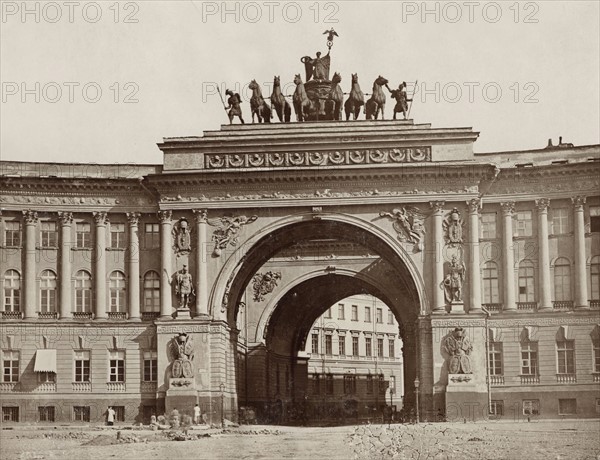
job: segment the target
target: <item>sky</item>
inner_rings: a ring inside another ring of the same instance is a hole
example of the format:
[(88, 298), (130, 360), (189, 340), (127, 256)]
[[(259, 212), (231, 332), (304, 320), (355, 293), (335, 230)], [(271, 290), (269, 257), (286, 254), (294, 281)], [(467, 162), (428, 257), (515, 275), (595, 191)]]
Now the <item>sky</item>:
[[(124, 163), (162, 163), (162, 154), (156, 145), (164, 137), (201, 136), (204, 131), (217, 129), (228, 120), (216, 88), (231, 88), (242, 94), (245, 120), (251, 120), (247, 84), (256, 78), (265, 96), (270, 95), (273, 76), (280, 75), (285, 94), (293, 94), (293, 75), (305, 72), (299, 58), (327, 52), (325, 31), (333, 27), (338, 34), (331, 50), (331, 72), (341, 73), (343, 91), (349, 92), (352, 73), (358, 73), (362, 91), (369, 94), (374, 80), (382, 74), (393, 88), (403, 81), (409, 82), (409, 95), (416, 88), (410, 116), (417, 123), (430, 123), (435, 127), (471, 127), (481, 133), (474, 147), (478, 153), (546, 147), (549, 138), (581, 145), (599, 144), (600, 108), (600, 1), (571, 1), (503, 2), (310, 1), (218, 2), (188, 1), (26, 2), (1, 0), (0, 77), (3, 86), (0, 116), (0, 156), (1, 160), (63, 162)], [(385, 117), (392, 118), (393, 103), (388, 99)]]

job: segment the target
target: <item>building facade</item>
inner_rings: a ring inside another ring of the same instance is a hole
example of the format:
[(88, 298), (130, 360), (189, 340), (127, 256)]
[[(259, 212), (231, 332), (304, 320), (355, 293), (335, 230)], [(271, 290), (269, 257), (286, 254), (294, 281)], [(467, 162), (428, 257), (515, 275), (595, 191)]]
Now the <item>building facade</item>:
[[(331, 307), (354, 295), (371, 295), (382, 300), (392, 311), (395, 331), (371, 333), (374, 354), (382, 337), (386, 377), (398, 374), (396, 395), (404, 395), (403, 405), (432, 420), (441, 412), (449, 418), (482, 418), (490, 411), (498, 416), (593, 417), (600, 411), (600, 147), (560, 145), (539, 150), (477, 154), (472, 149), (478, 134), (467, 128), (437, 128), (408, 121), (358, 121), (226, 126), (198, 137), (165, 139), (159, 146), (164, 154), (163, 165), (112, 165), (0, 162), (2, 320), (0, 324), (3, 373), (0, 391), (3, 422), (102, 421), (108, 405), (116, 407), (118, 420), (141, 422), (175, 407), (185, 414), (198, 402), (209, 419), (236, 418), (239, 406), (251, 406), (266, 418), (277, 420), (313, 410), (317, 375), (320, 393), (329, 391), (325, 361), (311, 357), (314, 330), (321, 347), (339, 347), (340, 330), (344, 330), (347, 362), (357, 329), (312, 325)], [(373, 374), (373, 390), (378, 399), (380, 372), (356, 365), (366, 385)], [(390, 334), (394, 334), (394, 361), (385, 362)], [(351, 373), (338, 394), (354, 392)], [(369, 334), (359, 334), (359, 353)], [(468, 340), (453, 338), (457, 327)], [(460, 342), (461, 355), (455, 359), (455, 342)]]

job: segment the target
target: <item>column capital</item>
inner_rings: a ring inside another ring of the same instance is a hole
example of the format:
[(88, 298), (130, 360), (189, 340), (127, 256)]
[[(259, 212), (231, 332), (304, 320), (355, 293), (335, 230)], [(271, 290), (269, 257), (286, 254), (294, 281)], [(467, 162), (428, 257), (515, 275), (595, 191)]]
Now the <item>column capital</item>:
[(195, 216), (197, 223), (207, 223), (207, 210), (205, 209), (194, 209), (192, 210)]
[(537, 210), (538, 208), (538, 212), (547, 212), (547, 210), (550, 205), (550, 199), (545, 198), (535, 199), (535, 203)]
[(161, 223), (171, 223), (172, 215), (172, 211), (170, 210), (162, 210), (158, 211), (158, 217)]
[(137, 212), (128, 212), (126, 214), (128, 221), (131, 226), (136, 226), (139, 224), (139, 220), (141, 215), (141, 213)]
[(34, 225), (38, 223), (38, 216), (37, 211), (29, 210), (24, 210), (22, 211), (26, 224), (29, 224)]
[(474, 198), (466, 202), (468, 207), (469, 213), (472, 214), (478, 214), (481, 208), (481, 199), (479, 198)]
[(583, 210), (583, 206), (586, 202), (586, 196), (583, 196), (579, 195), (581, 196), (576, 196), (571, 198), (571, 200), (576, 211), (577, 210)]
[(96, 211), (92, 213), (97, 226), (104, 226), (109, 223), (108, 216), (107, 212), (103, 211)]
[(445, 205), (445, 201), (432, 201), (430, 202), (429, 203), (431, 208), (435, 214), (440, 214), (443, 212), (443, 208)]
[(500, 205), (502, 209), (503, 214), (506, 215), (513, 215), (515, 210), (515, 202), (513, 201), (508, 201), (504, 202), (501, 202)]
[(58, 214), (59, 219), (62, 226), (67, 226), (72, 224), (73, 220), (73, 214), (70, 212), (65, 212), (59, 211)]

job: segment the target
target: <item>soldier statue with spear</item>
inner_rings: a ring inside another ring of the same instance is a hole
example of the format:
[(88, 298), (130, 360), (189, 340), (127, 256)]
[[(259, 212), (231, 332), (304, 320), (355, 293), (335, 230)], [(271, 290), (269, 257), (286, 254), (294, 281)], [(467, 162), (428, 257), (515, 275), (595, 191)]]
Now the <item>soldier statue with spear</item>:
[[(236, 115), (238, 117), (243, 125), (245, 123), (242, 117), (241, 104), (241, 96), (237, 93), (234, 94), (231, 90), (227, 89), (225, 94), (229, 96), (228, 101), (228, 106), (225, 105), (222, 95), (218, 87), (217, 86), (217, 91), (218, 91), (225, 110), (228, 114), (230, 124), (232, 124), (233, 119)], [(226, 111), (229, 110), (229, 112)]]

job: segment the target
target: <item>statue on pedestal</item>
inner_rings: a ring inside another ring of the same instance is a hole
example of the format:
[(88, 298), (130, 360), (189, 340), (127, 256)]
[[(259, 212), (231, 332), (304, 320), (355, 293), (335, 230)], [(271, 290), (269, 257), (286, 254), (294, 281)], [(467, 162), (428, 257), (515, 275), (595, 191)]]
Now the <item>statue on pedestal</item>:
[(444, 290), (445, 300), (447, 304), (451, 304), (454, 302), (462, 302), (462, 290), (466, 269), (463, 263), (459, 264), (456, 256), (453, 256), (450, 264), (449, 271), (442, 283), (441, 288)]
[(468, 337), (464, 335), (464, 328), (458, 327), (444, 340), (444, 349), (450, 356), (448, 364), (448, 372), (451, 374), (471, 374), (472, 372), (470, 358), (470, 354), (473, 348), (471, 343)]
[(171, 373), (173, 378), (193, 378), (194, 376), (192, 361), (194, 357), (193, 339), (185, 333), (178, 333), (180, 334), (171, 341), (171, 354), (174, 358)]
[(184, 264), (182, 270), (179, 271), (176, 276), (176, 283), (175, 288), (179, 301), (179, 308), (189, 308), (190, 297), (195, 295), (195, 293), (192, 281), (192, 275), (188, 271), (187, 265)]

